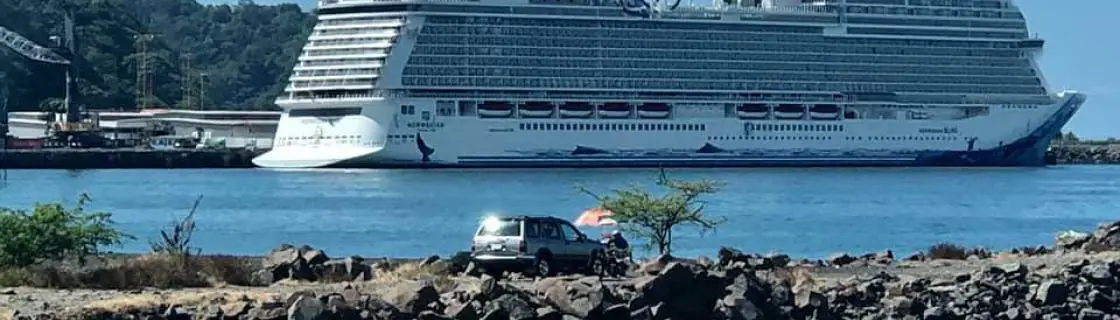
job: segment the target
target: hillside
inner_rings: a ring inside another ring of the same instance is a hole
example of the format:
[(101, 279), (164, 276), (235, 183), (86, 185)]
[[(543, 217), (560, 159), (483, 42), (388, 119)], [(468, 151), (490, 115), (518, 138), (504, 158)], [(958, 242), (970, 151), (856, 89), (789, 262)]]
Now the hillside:
[[(79, 52), (79, 101), (88, 108), (115, 108), (128, 109), (136, 107), (137, 79), (137, 34), (154, 34), (149, 46), (153, 102), (149, 105), (198, 108), (201, 95), (206, 109), (270, 109), (275, 107), (272, 102), (284, 87), (291, 68), (314, 22), (314, 17), (295, 4), (273, 5), (257, 5), (245, 0), (238, 5), (203, 5), (193, 0), (79, 0), (75, 16), (77, 45)], [(59, 67), (31, 61), (0, 47), (0, 73), (6, 73), (11, 92), (10, 105), (17, 110), (36, 110), (44, 100), (61, 96), (64, 91), (63, 70)], [(0, 0), (0, 24), (43, 45), (51, 45), (50, 36), (63, 33), (62, 0)], [(191, 102), (184, 101), (183, 84), (190, 74)], [(189, 60), (192, 68), (190, 72), (185, 72), (184, 63)], [(205, 81), (200, 81), (200, 74), (206, 74)]]

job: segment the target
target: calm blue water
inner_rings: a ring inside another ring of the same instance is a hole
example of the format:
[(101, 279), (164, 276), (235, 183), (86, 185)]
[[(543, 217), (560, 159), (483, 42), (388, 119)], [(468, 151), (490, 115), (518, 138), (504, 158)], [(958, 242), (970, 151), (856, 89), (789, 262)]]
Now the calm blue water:
[[(92, 208), (112, 212), (119, 226), (139, 238), (117, 250), (133, 252), (147, 251), (147, 240), (158, 236), (158, 229), (187, 212), (195, 196), (204, 195), (197, 217), (195, 244), (210, 253), (263, 254), (279, 243), (311, 244), (334, 255), (401, 256), (417, 257), (465, 250), (480, 218), (491, 212), (559, 215), (573, 219), (595, 202), (574, 188), (579, 182), (601, 192), (633, 182), (652, 183), (657, 170), (345, 170), (275, 171), (252, 169), (248, 170), (191, 170), (9, 171), (7, 185), (0, 190), (0, 207), (28, 207), (37, 201), (76, 201), (78, 194), (88, 191), (93, 199)], [(726, 169), (669, 171), (673, 178), (707, 178), (727, 182), (723, 192), (708, 198), (707, 214), (730, 219), (719, 231), (700, 237), (682, 231), (676, 243), (678, 255), (712, 255), (721, 244), (756, 252), (780, 251), (799, 256), (822, 257), (836, 251), (863, 252), (891, 249), (904, 254), (943, 241), (1001, 249), (1024, 245), (1052, 244), (1055, 233), (1067, 229), (1092, 229), (1099, 223), (1120, 218), (1120, 166), (1070, 166), (1066, 167), (994, 169)]]

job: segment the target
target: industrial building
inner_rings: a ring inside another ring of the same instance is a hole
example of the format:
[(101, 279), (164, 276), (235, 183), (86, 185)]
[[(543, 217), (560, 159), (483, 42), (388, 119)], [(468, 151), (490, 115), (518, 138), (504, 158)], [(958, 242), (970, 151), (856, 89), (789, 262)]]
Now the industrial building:
[[(282, 112), (276, 111), (208, 111), (165, 109), (146, 109), (132, 112), (110, 111), (91, 111), (89, 117), (101, 134), (113, 144), (121, 147), (134, 146), (152, 132), (167, 132), (170, 136), (198, 138), (205, 142), (224, 141), (225, 146), (231, 148), (253, 147), (260, 148), (270, 148)], [(10, 133), (14, 138), (27, 139), (42, 138), (47, 136), (49, 114), (42, 112), (9, 112)]]

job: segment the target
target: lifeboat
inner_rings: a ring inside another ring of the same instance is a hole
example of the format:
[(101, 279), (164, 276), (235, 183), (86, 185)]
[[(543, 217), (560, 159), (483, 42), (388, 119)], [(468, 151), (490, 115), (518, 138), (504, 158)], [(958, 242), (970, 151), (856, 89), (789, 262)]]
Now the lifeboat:
[(764, 104), (743, 104), (736, 107), (736, 112), (739, 118), (746, 119), (764, 119), (768, 117), (770, 111), (768, 106)]
[(484, 101), (478, 105), (478, 114), (483, 117), (493, 118), (510, 117), (513, 112), (513, 104), (506, 101)]
[(630, 116), (631, 112), (631, 105), (627, 103), (605, 103), (598, 107), (598, 113), (599, 117), (604, 118), (626, 118)]
[(836, 119), (840, 112), (840, 108), (836, 105), (830, 104), (823, 104), (819, 105), (815, 105), (810, 108), (810, 117), (813, 119)]
[(670, 105), (665, 103), (644, 103), (640, 105), (639, 104), (637, 114), (642, 118), (665, 118), (669, 117), (670, 113)]
[(562, 118), (587, 118), (591, 116), (594, 108), (592, 104), (585, 102), (567, 102), (560, 105), (559, 109), (559, 113)]
[(547, 118), (552, 116), (554, 112), (554, 106), (552, 103), (543, 101), (530, 101), (521, 104), (518, 108), (520, 116), (526, 118)]
[(781, 119), (799, 119), (803, 117), (805, 112), (804, 108), (805, 107), (799, 104), (780, 104), (775, 111), (775, 117)]

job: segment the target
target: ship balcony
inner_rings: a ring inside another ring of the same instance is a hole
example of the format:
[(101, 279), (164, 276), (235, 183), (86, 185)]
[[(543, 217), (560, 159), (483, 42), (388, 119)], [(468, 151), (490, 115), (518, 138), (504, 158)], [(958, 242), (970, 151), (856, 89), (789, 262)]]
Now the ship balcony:
[(332, 65), (310, 66), (297, 66), (292, 69), (296, 72), (303, 71), (335, 70), (367, 69), (379, 69), (384, 65), (380, 63), (368, 63), (366, 64), (344, 64)]
[(363, 102), (384, 100), (383, 96), (374, 93), (372, 91), (365, 93), (339, 94), (335, 94), (328, 96), (321, 96), (313, 98), (307, 96), (299, 97), (292, 95), (283, 95), (274, 102), (279, 106), (301, 108), (322, 107), (321, 103), (325, 102), (340, 103), (354, 103), (358, 105)]
[(378, 53), (354, 54), (322, 55), (324, 56), (309, 56), (305, 54), (300, 56), (298, 59), (300, 61), (314, 61), (329, 60), (352, 59), (382, 59), (388, 57), (388, 52), (380, 52)]
[(293, 76), (289, 78), (289, 81), (295, 82), (296, 81), (305, 81), (328, 80), (336, 80), (359, 79), (367, 79), (371, 80), (376, 78), (379, 76), (375, 73), (370, 73), (359, 73), (339, 75), (328, 75), (298, 76)]
[(404, 21), (383, 21), (381, 22), (362, 22), (351, 24), (325, 24), (321, 23), (313, 27), (313, 33), (329, 33), (327, 32), (320, 32), (323, 31), (327, 31), (348, 30), (352, 29), (360, 31), (367, 30), (393, 30), (404, 26)]
[(291, 83), (285, 90), (285, 92), (308, 91), (348, 90), (372, 90), (376, 87), (372, 81), (356, 81), (334, 80), (314, 80), (316, 81), (296, 82)]
[(376, 36), (388, 32), (398, 32), (399, 27), (364, 28), (351, 28), (347, 28), (332, 30), (318, 30), (313, 32), (308, 38), (310, 40), (321, 40), (342, 39), (357, 38), (369, 36)]
[(314, 45), (308, 46), (303, 49), (305, 54), (310, 54), (311, 51), (338, 50), (352, 49), (356, 52), (366, 52), (370, 49), (386, 49), (391, 48), (393, 44), (391, 41), (381, 40), (382, 41), (359, 42), (348, 44), (326, 45)]

